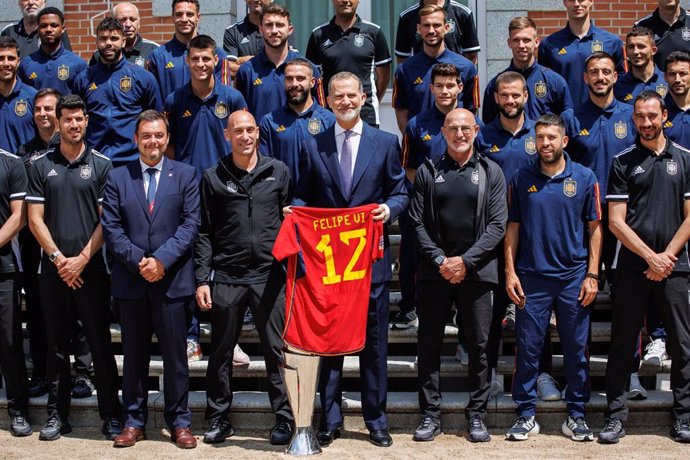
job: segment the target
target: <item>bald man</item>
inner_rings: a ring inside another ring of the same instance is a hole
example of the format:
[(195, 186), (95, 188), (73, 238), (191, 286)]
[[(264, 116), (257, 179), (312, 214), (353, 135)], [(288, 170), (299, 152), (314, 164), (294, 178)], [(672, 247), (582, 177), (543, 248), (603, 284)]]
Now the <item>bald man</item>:
[(201, 199), (202, 213), (200, 231), (195, 248), (196, 300), (200, 309), (209, 311), (213, 333), (206, 380), (208, 430), (204, 435), (204, 443), (220, 443), (235, 433), (228, 419), (233, 396), (232, 367), (233, 350), (238, 340), (244, 314), (248, 305), (252, 311), (263, 348), (269, 382), (269, 397), (277, 420), (269, 436), (272, 444), (287, 444), (291, 437), (293, 418), (278, 367), (282, 360), (282, 333), (285, 319), (284, 276), (281, 266), (274, 262), (271, 251), (282, 221), (282, 210), (291, 200), (291, 181), (288, 167), (276, 159), (259, 154), (259, 129), (253, 116), (247, 111), (235, 111), (228, 118), (225, 136), (232, 146), (232, 153), (222, 158), (216, 165), (205, 171), (201, 183)]

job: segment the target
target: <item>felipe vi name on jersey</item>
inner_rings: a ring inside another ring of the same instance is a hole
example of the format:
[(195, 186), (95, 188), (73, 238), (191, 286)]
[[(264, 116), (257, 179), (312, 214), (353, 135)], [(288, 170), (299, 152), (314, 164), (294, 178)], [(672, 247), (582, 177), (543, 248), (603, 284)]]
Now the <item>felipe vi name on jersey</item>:
[(346, 214), (325, 218), (313, 220), (313, 226), (314, 230), (326, 230), (338, 228), (344, 226), (350, 226), (354, 224), (360, 224), (365, 222), (367, 213), (363, 212)]

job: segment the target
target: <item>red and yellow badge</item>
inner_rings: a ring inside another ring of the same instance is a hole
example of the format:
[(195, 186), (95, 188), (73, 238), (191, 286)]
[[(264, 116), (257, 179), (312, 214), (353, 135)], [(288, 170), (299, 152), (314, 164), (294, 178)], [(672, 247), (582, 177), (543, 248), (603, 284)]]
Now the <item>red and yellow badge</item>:
[(132, 86), (132, 81), (131, 77), (127, 76), (120, 78), (120, 87), (121, 91), (125, 92), (129, 92), (131, 90)]
[(69, 66), (65, 65), (62, 65), (58, 67), (57, 76), (59, 80), (65, 81), (69, 78), (70, 72)]
[(16, 115), (21, 117), (27, 114), (28, 110), (28, 104), (26, 100), (20, 100), (15, 103), (15, 105), (14, 110)]

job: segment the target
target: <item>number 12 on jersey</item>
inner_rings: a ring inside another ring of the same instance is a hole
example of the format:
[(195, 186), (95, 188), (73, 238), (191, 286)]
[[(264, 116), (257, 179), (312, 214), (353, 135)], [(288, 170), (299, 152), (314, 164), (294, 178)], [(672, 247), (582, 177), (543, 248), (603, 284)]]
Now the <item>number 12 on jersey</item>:
[(366, 229), (362, 228), (339, 233), (339, 240), (343, 243), (349, 246), (353, 245), (352, 240), (356, 240), (356, 246), (349, 261), (346, 266), (342, 275), (338, 274), (336, 270), (331, 243), (331, 235), (327, 234), (322, 235), (316, 249), (324, 255), (327, 275), (322, 277), (323, 285), (329, 285), (339, 283), (343, 281), (350, 281), (363, 279), (366, 274), (366, 270), (353, 270), (359, 259), (366, 245)]

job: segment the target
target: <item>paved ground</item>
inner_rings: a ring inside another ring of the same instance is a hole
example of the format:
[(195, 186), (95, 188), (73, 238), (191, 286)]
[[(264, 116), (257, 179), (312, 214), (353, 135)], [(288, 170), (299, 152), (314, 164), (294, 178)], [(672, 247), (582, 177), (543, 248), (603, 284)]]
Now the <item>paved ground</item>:
[[(319, 458), (356, 459), (371, 460), (377, 458), (407, 459), (414, 458), (434, 459), (483, 458), (530, 459), (591, 458), (656, 459), (675, 459), (690, 458), (690, 444), (683, 445), (673, 442), (668, 436), (668, 430), (637, 429), (615, 446), (604, 446), (593, 443), (575, 443), (562, 436), (559, 432), (548, 432), (519, 443), (504, 441), (502, 432), (492, 431), (494, 438), (490, 444), (471, 444), (466, 438), (466, 432), (441, 435), (432, 443), (414, 443), (409, 433), (393, 433), (394, 445), (387, 449), (378, 448), (368, 443), (365, 432), (346, 432), (343, 438), (335, 441)], [(150, 439), (127, 449), (113, 449), (110, 442), (104, 441), (98, 429), (92, 428), (77, 428), (73, 433), (55, 442), (40, 442), (37, 433), (28, 438), (19, 439), (11, 437), (8, 431), (0, 429), (0, 459), (19, 459), (68, 458), (72, 460), (102, 458), (134, 458), (139, 459), (156, 458), (218, 458), (230, 459), (246, 458), (257, 459), (286, 457), (278, 447), (272, 446), (265, 440), (266, 432), (243, 432), (220, 445), (212, 446), (200, 443), (197, 449), (185, 451), (178, 449), (169, 442), (165, 432), (149, 432)]]

